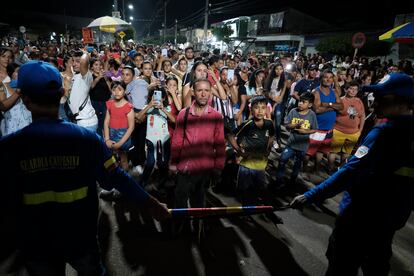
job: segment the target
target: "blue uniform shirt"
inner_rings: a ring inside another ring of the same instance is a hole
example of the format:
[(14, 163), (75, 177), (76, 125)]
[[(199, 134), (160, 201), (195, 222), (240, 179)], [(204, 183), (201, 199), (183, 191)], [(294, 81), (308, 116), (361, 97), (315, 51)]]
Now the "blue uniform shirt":
[(98, 203), (96, 187), (97, 182), (106, 189), (116, 188), (124, 194), (137, 202), (145, 202), (150, 196), (123, 171), (118, 167), (116, 161), (102, 139), (95, 133), (71, 123), (67, 123), (60, 120), (41, 120), (35, 122), (19, 131), (0, 140), (0, 172), (3, 177), (2, 186), (6, 188), (10, 196), (15, 195), (15, 201), (18, 208), (17, 217), (20, 248), (27, 254), (38, 255), (75, 254), (89, 244), (96, 243), (97, 229)]
[(340, 216), (345, 216), (371, 229), (382, 230), (389, 233), (398, 230), (404, 226), (414, 206), (414, 116), (404, 116), (394, 119), (382, 125), (373, 128), (356, 152), (344, 166), (336, 173), (319, 185), (304, 194), (310, 203), (328, 198), (345, 191), (343, 199), (340, 205)]

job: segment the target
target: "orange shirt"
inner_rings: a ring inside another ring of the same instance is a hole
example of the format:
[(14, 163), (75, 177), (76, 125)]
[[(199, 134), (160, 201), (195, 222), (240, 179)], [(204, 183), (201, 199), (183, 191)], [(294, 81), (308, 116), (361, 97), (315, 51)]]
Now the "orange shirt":
[(359, 130), (359, 126), (361, 122), (361, 117), (365, 115), (364, 106), (361, 100), (357, 97), (351, 98), (344, 97), (341, 98), (344, 106), (344, 109), (337, 114), (336, 121), (334, 128), (339, 131), (346, 134), (356, 134)]

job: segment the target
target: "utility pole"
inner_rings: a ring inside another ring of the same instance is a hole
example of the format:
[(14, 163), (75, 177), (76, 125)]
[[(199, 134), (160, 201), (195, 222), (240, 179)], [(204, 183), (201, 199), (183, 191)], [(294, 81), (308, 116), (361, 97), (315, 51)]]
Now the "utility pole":
[(178, 22), (176, 18), (175, 21), (175, 35), (174, 44), (177, 45), (177, 24)]
[(206, 49), (207, 39), (207, 34), (208, 22), (209, 6), (209, 0), (206, 0), (205, 10), (204, 27), (204, 33), (203, 44), (202, 48), (205, 49)]
[(122, 0), (123, 4), (122, 2), (123, 6), (122, 8), (123, 12), (123, 18), (126, 22), (125, 8), (125, 0)]
[(164, 0), (164, 33), (163, 40), (164, 44), (166, 42), (166, 38), (167, 24), (167, 0)]

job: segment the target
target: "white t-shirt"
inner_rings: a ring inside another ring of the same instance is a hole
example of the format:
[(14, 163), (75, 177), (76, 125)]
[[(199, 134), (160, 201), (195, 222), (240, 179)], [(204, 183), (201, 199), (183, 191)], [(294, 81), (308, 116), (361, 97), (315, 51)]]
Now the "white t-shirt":
[(79, 73), (75, 74), (72, 79), (72, 84), (70, 92), (69, 100), (69, 104), (70, 108), (73, 113), (77, 113), (79, 110), (79, 108), (88, 96), (87, 102), (83, 109), (79, 112), (77, 124), (84, 127), (90, 127), (98, 124), (98, 120), (91, 102), (89, 95), (90, 88), (93, 81), (92, 73), (89, 71), (83, 76)]
[[(162, 110), (155, 108), (150, 108), (147, 112), (147, 128), (146, 139), (150, 141), (156, 146), (157, 141), (161, 141), (163, 145), (170, 137), (168, 129), (168, 118), (166, 114)], [(166, 107), (167, 112), (171, 112), (170, 106)]]

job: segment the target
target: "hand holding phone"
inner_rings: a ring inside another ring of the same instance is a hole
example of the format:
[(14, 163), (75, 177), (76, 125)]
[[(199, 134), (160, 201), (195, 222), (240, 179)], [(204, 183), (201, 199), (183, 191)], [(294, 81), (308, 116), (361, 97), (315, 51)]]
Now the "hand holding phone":
[(232, 81), (234, 77), (234, 69), (228, 69), (227, 74), (227, 79), (230, 81)]
[(154, 103), (156, 106), (160, 105), (162, 98), (162, 92), (159, 90), (155, 90), (153, 94), (153, 99)]

